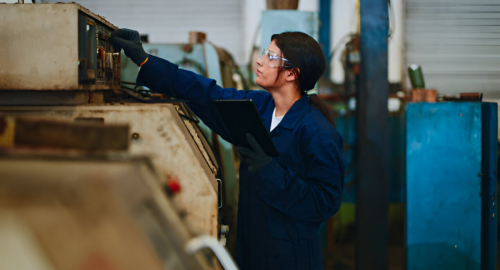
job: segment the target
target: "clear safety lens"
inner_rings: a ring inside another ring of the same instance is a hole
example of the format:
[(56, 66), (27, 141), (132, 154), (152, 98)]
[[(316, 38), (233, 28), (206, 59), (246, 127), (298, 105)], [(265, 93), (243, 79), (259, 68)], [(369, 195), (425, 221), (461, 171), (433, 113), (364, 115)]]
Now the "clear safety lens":
[(266, 64), (270, 67), (279, 67), (292, 68), (292, 66), (288, 60), (284, 58), (279, 56), (275, 53), (267, 49), (263, 49), (261, 55), (261, 61), (263, 65), (267, 65)]

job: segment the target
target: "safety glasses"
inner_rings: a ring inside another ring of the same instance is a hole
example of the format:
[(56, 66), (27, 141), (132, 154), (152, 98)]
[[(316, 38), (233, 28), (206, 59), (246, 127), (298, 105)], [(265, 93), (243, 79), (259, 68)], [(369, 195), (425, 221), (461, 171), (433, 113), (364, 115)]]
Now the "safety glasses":
[(277, 67), (292, 68), (290, 61), (284, 58), (279, 56), (275, 53), (267, 49), (263, 49), (260, 57), (262, 65), (267, 65), (270, 67)]

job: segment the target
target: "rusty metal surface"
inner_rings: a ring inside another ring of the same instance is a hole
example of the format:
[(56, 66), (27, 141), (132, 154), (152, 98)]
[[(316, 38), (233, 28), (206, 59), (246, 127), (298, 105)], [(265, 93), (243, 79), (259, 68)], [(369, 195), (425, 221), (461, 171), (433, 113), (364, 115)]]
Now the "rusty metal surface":
[(91, 103), (94, 104), (103, 104), (106, 96), (113, 93), (113, 91), (55, 91), (35, 90), (37, 91), (29, 90), (18, 91), (10, 90), (0, 90), (0, 106), (46, 106), (44, 105), (57, 106), (82, 105)]
[(205, 233), (217, 237), (218, 210), (217, 199), (217, 183), (214, 175), (175, 109), (172, 104), (125, 104), (123, 105), (104, 105), (98, 106), (92, 105), (69, 107), (0, 107), (0, 116), (37, 116), (50, 117), (56, 119), (72, 120), (89, 118), (93, 119), (102, 118), (105, 124), (128, 124), (130, 128), (130, 153), (151, 156), (153, 163), (167, 180), (177, 180), (181, 186), (181, 190), (174, 199), (184, 212), (187, 226), (192, 231), (198, 233)]
[[(74, 2), (73, 2), (69, 4), (76, 5), (79, 10), (83, 12), (97, 20), (116, 30), (118, 27), (114, 25), (105, 19), (105, 17), (99, 15), (94, 13), (88, 9)], [(55, 4), (68, 4), (66, 3), (59, 2)], [(45, 4), (49, 4), (50, 6), (50, 3), (43, 3)]]
[[(5, 240), (6, 234), (14, 231), (5, 224), (15, 224), (23, 229), (17, 230), (17, 235), (33, 234), (35, 238), (31, 246), (38, 243), (40, 253), (45, 256), (52, 269), (185, 269), (212, 269), (202, 255), (189, 255), (184, 252), (184, 247), (192, 236), (186, 229), (171, 201), (166, 198), (158, 186), (160, 175), (146, 158), (131, 157), (126, 155), (64, 155), (14, 154), (0, 153), (0, 238)], [(20, 237), (10, 235), (10, 239), (16, 247), (21, 241)], [(26, 252), (18, 253), (9, 249), (8, 253), (26, 259)]]
[(19, 117), (15, 119), (14, 144), (17, 146), (46, 147), (104, 151), (113, 150), (120, 150), (124, 151), (128, 150), (129, 142), (129, 129), (128, 125), (105, 125), (93, 123), (79, 122), (57, 121), (36, 117)]
[(14, 134), (15, 124), (14, 126), (15, 121), (14, 117), (10, 117), (0, 116), (0, 147), (10, 147), (14, 146)]
[(196, 144), (196, 146), (200, 151), (214, 175), (216, 175), (219, 168), (219, 164), (218, 164), (214, 154), (212, 151), (206, 151), (211, 149), (210, 145), (207, 140), (204, 136), (201, 130), (196, 123), (192, 122), (197, 119), (192, 112), (190, 114), (185, 104), (180, 103), (173, 106), (181, 116), (182, 115), (183, 122), (193, 139)]
[(52, 4), (47, 3), (26, 5), (12, 4), (0, 4), (0, 42), (2, 49), (0, 53), (0, 90), (101, 90), (115, 88), (119, 88), (120, 84), (108, 85), (93, 84), (83, 85), (79, 83), (79, 70), (80, 61), (79, 57), (78, 14), (81, 12), (112, 29), (118, 29), (102, 17), (75, 3), (66, 3)]

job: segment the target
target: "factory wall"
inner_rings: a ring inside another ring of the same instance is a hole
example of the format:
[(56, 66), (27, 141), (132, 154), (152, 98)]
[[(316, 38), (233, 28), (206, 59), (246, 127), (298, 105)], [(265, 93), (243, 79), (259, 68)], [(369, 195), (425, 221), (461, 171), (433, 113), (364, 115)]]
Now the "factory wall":
[(415, 63), (421, 65), (427, 88), (436, 89), (439, 94), (457, 94), (463, 92), (483, 92), (485, 99), (500, 99), (500, 35), (499, 31), (500, 19), (500, 2), (496, 0), (437, 0), (432, 2), (415, 0), (407, 0), (406, 40), (406, 64)]

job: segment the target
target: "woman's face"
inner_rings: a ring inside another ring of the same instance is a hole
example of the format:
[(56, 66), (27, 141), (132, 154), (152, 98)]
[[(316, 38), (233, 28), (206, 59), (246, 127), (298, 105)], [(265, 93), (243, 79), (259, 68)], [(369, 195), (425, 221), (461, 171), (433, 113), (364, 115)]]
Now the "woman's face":
[[(257, 63), (258, 67), (256, 71), (256, 84), (267, 90), (278, 88), (285, 83), (285, 79), (283, 73), (279, 67), (282, 63), (281, 59), (269, 60), (266, 55), (257, 58)], [(281, 56), (281, 51), (273, 40), (268, 48), (269, 51), (276, 54), (276, 55)]]

